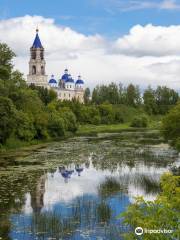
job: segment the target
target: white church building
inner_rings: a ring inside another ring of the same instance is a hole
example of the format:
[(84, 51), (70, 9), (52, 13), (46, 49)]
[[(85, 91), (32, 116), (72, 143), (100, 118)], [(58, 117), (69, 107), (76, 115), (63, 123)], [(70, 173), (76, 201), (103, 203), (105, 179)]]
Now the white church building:
[(36, 35), (32, 46), (30, 49), (29, 73), (27, 76), (27, 84), (29, 85), (33, 84), (37, 86), (40, 86), (45, 88), (52, 89), (57, 92), (58, 99), (63, 100), (69, 100), (76, 99), (83, 103), (84, 101), (84, 82), (81, 78), (79, 75), (77, 80), (74, 80), (70, 74), (69, 75), (68, 69), (65, 69), (65, 71), (61, 78), (59, 80), (55, 79), (54, 75), (52, 75), (50, 80), (48, 80), (48, 75), (47, 77), (45, 69), (46, 63), (44, 57), (44, 49), (41, 43), (38, 32), (38, 28), (36, 31)]

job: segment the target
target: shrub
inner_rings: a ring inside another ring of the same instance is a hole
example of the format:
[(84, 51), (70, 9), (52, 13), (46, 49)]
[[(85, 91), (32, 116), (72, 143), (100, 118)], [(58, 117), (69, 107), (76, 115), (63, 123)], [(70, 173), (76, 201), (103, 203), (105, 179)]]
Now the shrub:
[(33, 123), (33, 119), (28, 114), (21, 111), (19, 111), (18, 113), (17, 111), (16, 126), (15, 134), (18, 139), (25, 141), (31, 141), (34, 137), (36, 132)]
[(49, 119), (49, 123), (48, 125), (49, 135), (52, 137), (60, 137), (65, 135), (65, 124), (63, 118), (62, 119), (59, 115), (58, 117), (58, 114), (53, 113), (53, 115), (52, 113)]
[(143, 116), (141, 117), (135, 117), (132, 121), (130, 126), (133, 127), (142, 128), (146, 128), (148, 125), (148, 121), (147, 117)]

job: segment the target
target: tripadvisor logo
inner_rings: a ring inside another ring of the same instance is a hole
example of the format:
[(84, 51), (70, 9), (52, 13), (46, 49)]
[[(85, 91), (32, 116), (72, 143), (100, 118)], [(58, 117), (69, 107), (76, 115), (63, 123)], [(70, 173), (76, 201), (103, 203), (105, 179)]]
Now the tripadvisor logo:
[(139, 227), (138, 226), (135, 230), (135, 234), (139, 236), (143, 234), (144, 230), (143, 232), (143, 228)]

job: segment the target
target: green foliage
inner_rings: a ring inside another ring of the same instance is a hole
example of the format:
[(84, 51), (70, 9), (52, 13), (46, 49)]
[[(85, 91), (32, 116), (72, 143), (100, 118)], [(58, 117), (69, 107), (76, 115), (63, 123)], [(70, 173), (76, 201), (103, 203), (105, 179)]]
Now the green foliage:
[(63, 108), (61, 108), (61, 110), (60, 114), (63, 119), (64, 119), (65, 125), (65, 129), (68, 131), (75, 133), (77, 131), (78, 127), (76, 119), (76, 116), (74, 114), (69, 108), (65, 107)]
[(49, 117), (48, 124), (49, 135), (56, 138), (61, 137), (65, 135), (65, 124), (63, 118), (62, 118), (56, 113), (51, 113)]
[(151, 115), (153, 114), (157, 114), (158, 112), (158, 107), (156, 102), (155, 91), (150, 87), (147, 88), (149, 89), (146, 89), (143, 96), (144, 102), (144, 107), (146, 112)]
[(141, 116), (139, 117), (135, 117), (132, 121), (130, 126), (132, 127), (141, 128), (146, 128), (148, 125), (148, 120), (146, 116)]
[(91, 93), (89, 88), (86, 88), (84, 94), (84, 103), (87, 104), (90, 102), (90, 95)]
[(113, 108), (111, 104), (107, 104), (105, 103), (100, 105), (99, 104), (99, 109), (101, 117), (101, 123), (104, 124), (110, 124), (114, 122), (114, 117), (115, 119)]
[(8, 138), (11, 134), (14, 128), (16, 123), (15, 118), (16, 120), (16, 111), (15, 107), (10, 99), (5, 97), (0, 97), (0, 143), (4, 144)]
[(135, 107), (141, 104), (141, 100), (140, 93), (138, 86), (133, 86), (135, 85), (131, 84), (127, 87), (126, 94), (126, 101), (127, 105), (133, 106)]
[(57, 93), (53, 90), (52, 89), (48, 90), (47, 88), (36, 86), (32, 84), (30, 87), (32, 89), (37, 91), (38, 93), (38, 95), (42, 102), (46, 105), (47, 105), (51, 102), (55, 100), (57, 100)]
[(15, 55), (7, 45), (5, 44), (0, 43), (0, 79), (3, 80), (7, 80), (10, 76), (12, 68), (12, 59)]
[(162, 124), (162, 132), (166, 140), (172, 140), (172, 144), (177, 146), (178, 150), (179, 148), (180, 130), (180, 101), (164, 118)]
[(18, 111), (16, 115), (16, 123), (15, 136), (21, 140), (26, 141), (30, 141), (34, 138), (35, 134), (36, 133), (35, 128), (33, 124), (33, 120), (28, 114), (21, 111)]
[[(161, 185), (162, 191), (159, 195), (155, 201), (145, 201), (142, 197), (136, 198), (136, 202), (128, 207), (127, 211), (122, 215), (124, 218), (124, 223), (129, 226), (134, 230), (137, 227), (141, 227), (144, 229), (163, 229), (174, 230), (172, 234), (151, 234), (145, 233), (142, 238), (146, 240), (167, 239), (177, 239), (180, 233), (178, 227), (178, 223), (180, 215), (179, 216), (180, 210), (180, 176), (174, 176), (169, 173), (162, 175), (161, 181)], [(134, 233), (134, 231), (126, 234), (124, 239), (132, 239), (132, 240), (137, 238)]]
[(146, 89), (143, 96), (144, 102), (144, 107), (147, 113), (150, 114), (166, 114), (177, 102), (179, 98), (178, 93), (173, 90), (166, 87), (162, 87), (158, 86), (156, 90), (154, 90), (150, 87), (148, 87), (147, 91)]

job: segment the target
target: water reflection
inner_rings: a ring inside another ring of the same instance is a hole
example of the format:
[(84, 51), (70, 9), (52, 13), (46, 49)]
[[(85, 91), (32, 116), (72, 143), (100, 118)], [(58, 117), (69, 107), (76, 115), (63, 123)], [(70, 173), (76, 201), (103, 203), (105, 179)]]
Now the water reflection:
[[(130, 203), (134, 201), (135, 196), (142, 195), (148, 200), (154, 199), (160, 190), (159, 181), (161, 175), (168, 170), (173, 169), (178, 165), (178, 157), (176, 152), (170, 149), (165, 145), (137, 145), (133, 142), (127, 142), (128, 132), (123, 136), (115, 135), (115, 137), (103, 136), (96, 138), (86, 138), (71, 139), (69, 145), (65, 142), (55, 143), (25, 158), (26, 166), (22, 165), (11, 170), (10, 165), (6, 170), (0, 171), (0, 237), (5, 240), (14, 239), (22, 240), (45, 239), (72, 239), (76, 240), (87, 239), (123, 239), (122, 234), (127, 230), (122, 224), (122, 220), (117, 220), (116, 216), (123, 212)], [(30, 163), (37, 161), (43, 164), (34, 166)], [(31, 164), (27, 168), (27, 161)], [(149, 134), (146, 141), (152, 136)], [(142, 141), (142, 135), (140, 137)]]

